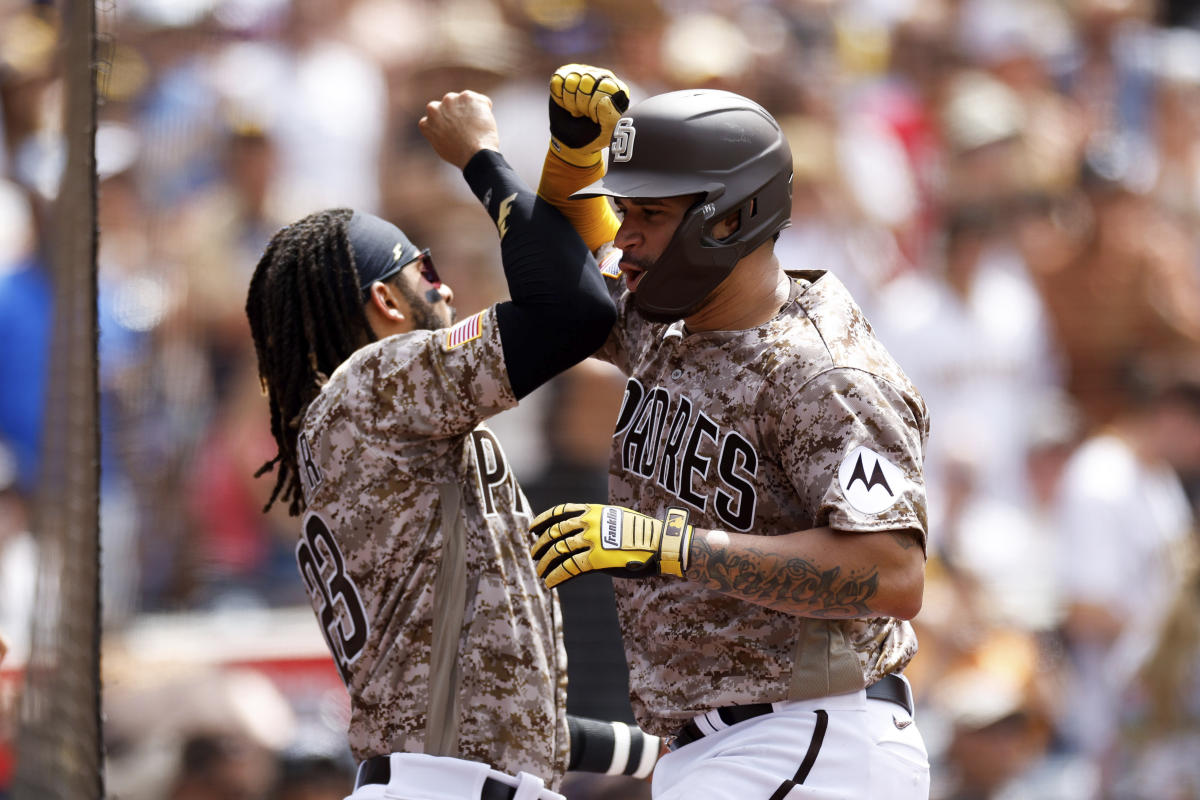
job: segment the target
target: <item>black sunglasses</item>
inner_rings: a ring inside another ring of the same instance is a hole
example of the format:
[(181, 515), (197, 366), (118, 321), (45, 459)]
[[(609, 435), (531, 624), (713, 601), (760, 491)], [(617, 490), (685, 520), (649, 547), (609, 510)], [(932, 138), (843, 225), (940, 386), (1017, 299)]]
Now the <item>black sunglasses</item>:
[(419, 253), (416, 257), (385, 272), (362, 287), (364, 296), (368, 295), (371, 284), (377, 281), (385, 281), (402, 271), (406, 267), (419, 261), (419, 270), (421, 277), (435, 289), (440, 288), (442, 283), (434, 265), (430, 251), (427, 247)]
[(423, 279), (430, 284), (435, 289), (440, 287), (442, 283), (436, 269), (429, 249), (425, 247), (414, 261), (420, 260), (419, 270)]

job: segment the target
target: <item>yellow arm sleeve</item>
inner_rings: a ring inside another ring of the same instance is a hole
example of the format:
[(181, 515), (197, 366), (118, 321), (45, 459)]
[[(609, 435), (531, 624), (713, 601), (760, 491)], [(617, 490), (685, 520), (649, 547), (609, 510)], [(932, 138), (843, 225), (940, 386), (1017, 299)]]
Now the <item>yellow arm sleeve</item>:
[(572, 193), (602, 177), (604, 173), (603, 158), (595, 166), (583, 168), (570, 165), (557, 156), (552, 150), (548, 150), (544, 163), (538, 190), (538, 195), (555, 207), (569, 220), (590, 251), (595, 252), (598, 248), (614, 239), (620, 223), (607, 198), (569, 199)]

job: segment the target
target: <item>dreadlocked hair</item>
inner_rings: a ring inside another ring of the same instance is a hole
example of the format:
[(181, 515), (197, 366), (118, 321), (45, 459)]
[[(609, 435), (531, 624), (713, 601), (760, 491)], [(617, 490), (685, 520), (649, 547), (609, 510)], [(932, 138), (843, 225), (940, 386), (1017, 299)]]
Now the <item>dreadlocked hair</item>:
[(341, 208), (314, 213), (276, 232), (259, 261), (250, 282), (246, 307), (257, 356), (260, 381), (269, 400), (271, 431), (277, 446), (277, 455), (254, 473), (257, 478), (278, 467), (273, 491), (263, 510), (265, 514), (278, 499), (288, 503), (289, 514), (296, 517), (305, 507), (299, 476), (297, 442), (302, 416), (332, 372), (357, 349), (376, 339), (366, 317), (358, 276), (348, 238), (348, 224), (353, 211)]

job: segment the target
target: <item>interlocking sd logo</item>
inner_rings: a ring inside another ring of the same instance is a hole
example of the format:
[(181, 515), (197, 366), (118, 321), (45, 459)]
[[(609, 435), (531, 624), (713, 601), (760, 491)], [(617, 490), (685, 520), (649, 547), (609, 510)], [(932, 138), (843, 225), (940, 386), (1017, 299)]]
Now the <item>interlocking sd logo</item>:
[(633, 126), (633, 118), (623, 117), (616, 124), (610, 145), (610, 156), (613, 161), (624, 162), (630, 161), (632, 157), (636, 131)]

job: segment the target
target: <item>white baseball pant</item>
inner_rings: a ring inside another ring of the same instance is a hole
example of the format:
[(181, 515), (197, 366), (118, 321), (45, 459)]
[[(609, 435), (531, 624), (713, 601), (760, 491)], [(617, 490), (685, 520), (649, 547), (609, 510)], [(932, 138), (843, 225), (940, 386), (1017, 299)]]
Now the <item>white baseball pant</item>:
[(929, 800), (930, 772), (927, 752), (919, 730), (907, 710), (891, 701), (870, 699), (861, 691), (811, 700), (775, 703), (775, 711), (713, 732), (664, 756), (657, 764), (652, 783), (653, 800), (799, 800), (803, 798), (826, 800)]
[(386, 774), (386, 782), (364, 782), (364, 769), (360, 766), (357, 787), (345, 800), (564, 800), (562, 795), (545, 788), (543, 779), (523, 771), (514, 776), (492, 769), (487, 764), (455, 758), (411, 753), (392, 753), (389, 757), (391, 774)]

